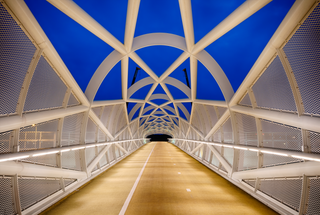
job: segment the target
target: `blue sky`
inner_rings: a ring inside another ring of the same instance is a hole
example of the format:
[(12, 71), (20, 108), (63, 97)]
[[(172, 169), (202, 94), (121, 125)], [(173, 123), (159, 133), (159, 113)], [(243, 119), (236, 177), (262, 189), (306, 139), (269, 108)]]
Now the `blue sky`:
[[(236, 91), (285, 16), (295, 0), (274, 0), (236, 27), (213, 43), (205, 49), (217, 62), (225, 72), (235, 92)], [(114, 49), (91, 33), (57, 9), (45, 0), (26, 0), (27, 5), (54, 46), (71, 73), (84, 92), (93, 74), (100, 64)], [(149, 0), (141, 0), (137, 22), (135, 36), (151, 33), (162, 32), (174, 34), (184, 37), (183, 27), (180, 13), (178, 0), (163, 0), (159, 1)], [(124, 42), (124, 36), (127, 5), (127, 0), (119, 0), (115, 1), (107, 0), (73, 0), (78, 5), (96, 20), (120, 41)], [(191, 0), (195, 37), (195, 41), (197, 42), (239, 6), (245, 1), (243, 0), (217, 1), (197, 0)], [(155, 46), (141, 49), (136, 52), (159, 77), (183, 51), (171, 47)], [(197, 99), (225, 100), (216, 82), (203, 65), (199, 61), (198, 66), (198, 76)], [(121, 99), (121, 66), (119, 62), (112, 70), (103, 82), (94, 100)], [(186, 68), (190, 79), (189, 68), (190, 64), (189, 59), (170, 75), (186, 83), (185, 77), (182, 69)], [(130, 59), (129, 64), (128, 86), (130, 86), (137, 65)], [(174, 87), (168, 86), (174, 98), (183, 98), (183, 93)], [(144, 98), (151, 86), (137, 92), (136, 98)], [(144, 71), (140, 70), (137, 81), (147, 76)]]

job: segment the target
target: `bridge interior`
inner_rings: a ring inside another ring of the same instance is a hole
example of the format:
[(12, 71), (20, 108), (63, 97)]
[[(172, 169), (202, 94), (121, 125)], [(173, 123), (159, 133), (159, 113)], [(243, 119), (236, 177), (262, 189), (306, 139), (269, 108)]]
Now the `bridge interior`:
[[(280, 0), (214, 1), (211, 9), (206, 10), (207, 1), (200, 4), (190, 0), (165, 1), (157, 6), (138, 0), (101, 2), (77, 0), (0, 0), (0, 214), (69, 214), (73, 213), (148, 214), (240, 214), (315, 214), (319, 214), (320, 206), (320, 8), (319, 0)], [(169, 142), (152, 142), (146, 137), (157, 134), (170, 135)], [(198, 24), (217, 19), (215, 24), (203, 30)], [(152, 14), (161, 13), (161, 19), (153, 19)], [(212, 13), (213, 8), (226, 14)], [(108, 8), (108, 14), (102, 8)]]

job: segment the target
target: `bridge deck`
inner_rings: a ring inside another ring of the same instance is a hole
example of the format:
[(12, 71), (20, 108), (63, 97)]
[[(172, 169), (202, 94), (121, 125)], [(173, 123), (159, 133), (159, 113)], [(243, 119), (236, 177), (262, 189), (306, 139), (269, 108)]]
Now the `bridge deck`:
[(116, 165), (105, 172), (74, 194), (70, 196), (52, 209), (42, 214), (119, 214), (139, 174), (152, 150), (153, 150), (129, 204), (125, 214), (135, 214), (139, 215), (144, 214), (219, 214), (223, 215), (228, 214), (278, 214), (249, 195), (207, 168), (179, 149), (171, 144), (166, 142), (153, 142), (146, 145)]

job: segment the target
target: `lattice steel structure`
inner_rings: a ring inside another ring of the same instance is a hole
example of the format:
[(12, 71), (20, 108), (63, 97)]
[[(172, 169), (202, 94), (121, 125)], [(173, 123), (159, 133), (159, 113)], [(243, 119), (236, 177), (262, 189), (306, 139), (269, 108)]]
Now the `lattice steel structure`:
[[(320, 153), (320, 6), (317, 0), (297, 0), (288, 13), (235, 94), (226, 75), (214, 59), (204, 49), (267, 4), (270, 0), (249, 0), (245, 2), (197, 43), (195, 43), (190, 0), (179, 0), (180, 10), (185, 37), (164, 33), (152, 33), (133, 38), (139, 9), (140, 0), (128, 0), (124, 45), (71, 0), (47, 0), (53, 5), (113, 48), (113, 52), (103, 61), (92, 77), (84, 94), (23, 0), (2, 0), (0, 8), (0, 43), (1, 47), (0, 76), (0, 200), (0, 214), (31, 214), (40, 212), (124, 158), (147, 142), (146, 136), (156, 133), (163, 133), (172, 136), (171, 142), (220, 175), (281, 214), (318, 214), (320, 209)], [(159, 78), (135, 52), (142, 48), (155, 45), (170, 46), (184, 51)], [(226, 101), (200, 100), (196, 98), (198, 60), (207, 68), (218, 84)], [(122, 100), (94, 101), (95, 96), (103, 80), (114, 66), (121, 60)], [(169, 75), (189, 57), (190, 63), (191, 88)], [(128, 87), (128, 66), (129, 58), (136, 62), (149, 76)], [(147, 85), (153, 85), (144, 100), (130, 98), (135, 92)], [(187, 99), (174, 99), (166, 85), (175, 86), (186, 95)], [(137, 103), (128, 114), (126, 105), (127, 101)], [(159, 84), (166, 94), (153, 93)], [(168, 101), (161, 105), (154, 104), (155, 98)], [(192, 103), (191, 113), (184, 106), (186, 102)], [(137, 111), (138, 117), (132, 120)], [(180, 116), (182, 112), (187, 120)]]

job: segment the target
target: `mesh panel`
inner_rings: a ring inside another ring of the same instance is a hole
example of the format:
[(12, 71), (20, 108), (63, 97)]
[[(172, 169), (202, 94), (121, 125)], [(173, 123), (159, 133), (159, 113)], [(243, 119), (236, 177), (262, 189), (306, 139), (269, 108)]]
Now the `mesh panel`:
[(102, 107), (94, 107), (96, 108), (92, 108), (92, 111), (98, 116), (99, 116), (101, 108)]
[(62, 168), (70, 169), (74, 170), (78, 170), (81, 171), (80, 159), (80, 155), (79, 150), (75, 150), (73, 151), (63, 152), (62, 155)]
[(252, 106), (249, 95), (247, 93), (243, 98), (239, 103), (239, 104), (247, 106)]
[(79, 105), (80, 104), (76, 97), (75, 97), (73, 93), (71, 93), (70, 96), (68, 103), (67, 107), (68, 106)]
[(319, 59), (320, 57), (320, 4), (314, 10), (295, 33), (293, 36), (283, 48), (286, 54), (289, 61), (297, 82), (303, 102), (305, 111), (307, 113), (320, 115), (320, 87), (319, 89), (320, 77), (319, 73), (320, 63)]
[(231, 123), (231, 119), (229, 118), (223, 125), (223, 134), (224, 142), (227, 143), (233, 143), (233, 132)]
[(263, 146), (266, 147), (284, 149), (299, 151), (303, 150), (302, 149), (302, 139), (301, 130), (297, 128), (282, 125), (272, 122), (265, 120), (261, 120), (262, 132), (263, 142)]
[(310, 178), (309, 181), (309, 185), (310, 189), (308, 195), (308, 200), (307, 213), (305, 214), (310, 215), (318, 215), (320, 210), (320, 178)]
[(21, 128), (19, 135), (19, 143), (20, 151), (36, 150), (38, 149), (51, 148), (55, 146), (56, 142), (56, 137), (58, 126), (58, 120), (54, 120), (42, 123), (31, 126)]
[(95, 147), (91, 148), (89, 148), (85, 149), (86, 157), (86, 162), (87, 166), (91, 163), (96, 156), (95, 149)]
[(274, 166), (287, 164), (292, 163), (301, 162), (302, 160), (290, 157), (281, 156), (269, 154), (263, 154), (263, 167)]
[(254, 188), (255, 188), (255, 186), (256, 180), (254, 179), (250, 179), (246, 180), (243, 180), (244, 182)]
[(310, 151), (313, 153), (320, 153), (320, 133), (313, 132), (309, 132), (310, 140)]
[(222, 116), (227, 109), (228, 108), (221, 107), (217, 107), (220, 117)]
[(109, 119), (112, 113), (116, 111), (112, 111), (117, 109), (115, 108), (117, 107), (116, 105), (114, 109), (113, 108), (114, 106), (105, 106), (104, 110), (101, 117), (101, 121), (109, 130), (108, 124), (109, 126)]
[(28, 111), (35, 110), (51, 108), (60, 107), (62, 106), (63, 101), (67, 88), (63, 82), (51, 67), (44, 57), (41, 56), (32, 78), (28, 91), (24, 107), (24, 111)]
[(217, 118), (217, 117), (214, 107), (209, 105), (204, 105), (205, 109), (206, 109), (208, 114), (210, 117), (211, 127), (213, 127), (216, 123), (218, 119)]
[(26, 158), (21, 160), (21, 161), (35, 164), (42, 165), (57, 167), (57, 159), (56, 154), (50, 154), (46, 155), (40, 156)]
[(233, 166), (234, 150), (235, 149), (229, 148), (224, 148), (224, 152), (223, 155), (224, 157), (231, 166)]
[(13, 131), (10, 131), (6, 132), (0, 133), (0, 153), (7, 153), (11, 152), (10, 146), (10, 142), (12, 137), (11, 136), (11, 132)]
[(86, 133), (86, 138), (85, 143), (94, 143), (96, 138), (95, 137), (96, 133), (96, 129), (97, 127), (95, 123), (93, 122), (91, 118), (88, 118), (87, 128)]
[(255, 152), (244, 150), (240, 150), (239, 157), (238, 171), (248, 170), (251, 169), (256, 169), (258, 165), (258, 159), (257, 152)]
[(35, 204), (45, 198), (60, 190), (61, 189), (60, 180), (42, 179), (31, 179), (19, 178), (18, 180), (19, 192), (21, 206), (22, 210), (24, 210), (29, 207)]
[(220, 170), (225, 171), (223, 172), (227, 173), (227, 171), (222, 164), (220, 167)]
[(62, 146), (71, 145), (78, 145), (80, 142), (80, 134), (81, 126), (83, 115), (84, 114), (80, 113), (78, 114), (77, 114), (65, 117), (64, 120), (62, 134), (62, 139), (61, 144)]
[(276, 199), (282, 203), (292, 208), (297, 211), (299, 210), (300, 200), (301, 197), (302, 181), (301, 179), (289, 179), (269, 180), (265, 180), (261, 179), (260, 182), (260, 186), (259, 190), (264, 193)]
[(107, 164), (107, 160), (105, 154), (100, 160), (99, 162), (100, 166), (101, 167), (105, 166)]
[(0, 89), (0, 115), (10, 114), (16, 112), (16, 106), (19, 98), (20, 92), (25, 76), (34, 54), (36, 50), (35, 46), (32, 43), (19, 26), (11, 16), (0, 3), (0, 51), (1, 55), (0, 66), (0, 78), (1, 82)]
[(236, 116), (239, 134), (239, 138), (241, 146), (242, 145), (246, 145), (257, 146), (258, 143), (257, 138), (257, 134), (255, 118), (251, 116), (250, 116), (237, 113), (234, 115)]
[(98, 169), (98, 165), (97, 165), (93, 168), (92, 172), (96, 171)]
[(212, 158), (211, 163), (212, 164), (217, 167), (219, 166), (219, 161), (214, 154), (212, 154)]
[(76, 182), (76, 179), (64, 179), (64, 183), (65, 187), (66, 187), (70, 185), (75, 182)]
[(100, 128), (98, 131), (98, 142), (105, 142), (106, 140), (106, 135)]
[(217, 142), (221, 142), (221, 130), (220, 129), (216, 131), (213, 136), (213, 141)]
[(0, 204), (0, 214), (16, 214), (15, 212), (13, 199), (13, 195), (11, 178), (2, 178), (4, 177), (0, 178), (0, 195), (1, 199)]
[(107, 156), (108, 156), (110, 162), (114, 160), (115, 159), (112, 152), (114, 145), (112, 145), (107, 152)]
[(257, 81), (252, 88), (255, 96), (258, 107), (277, 109), (296, 112), (296, 108), (295, 103), (289, 82), (281, 62), (278, 55)]

